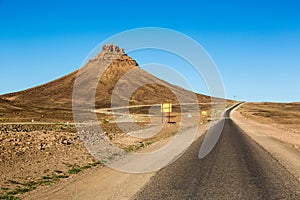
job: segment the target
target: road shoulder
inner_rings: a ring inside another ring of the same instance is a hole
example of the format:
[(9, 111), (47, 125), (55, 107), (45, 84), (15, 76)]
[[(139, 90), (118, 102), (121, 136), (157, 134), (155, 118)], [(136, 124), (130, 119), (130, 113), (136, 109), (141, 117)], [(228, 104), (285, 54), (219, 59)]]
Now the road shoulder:
[(262, 124), (252, 121), (243, 117), (236, 108), (230, 116), (235, 123), (247, 134), (255, 141), (267, 151), (283, 166), (296, 178), (300, 181), (300, 151), (297, 147), (300, 142), (300, 136), (284, 130), (279, 129), (270, 125)]

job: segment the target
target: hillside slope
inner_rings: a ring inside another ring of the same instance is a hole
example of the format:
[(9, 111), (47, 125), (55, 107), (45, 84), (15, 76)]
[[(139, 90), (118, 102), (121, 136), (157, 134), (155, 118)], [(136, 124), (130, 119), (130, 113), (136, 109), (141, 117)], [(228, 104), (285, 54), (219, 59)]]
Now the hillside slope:
[[(18, 92), (0, 96), (0, 119), (2, 122), (13, 121), (26, 122), (32, 119), (39, 121), (72, 121), (72, 97), (74, 84), (77, 77), (82, 77), (79, 90), (85, 91), (93, 88), (93, 80), (98, 77), (102, 69), (103, 62), (109, 60), (111, 62), (102, 75), (96, 88), (95, 103), (95, 108), (105, 108), (111, 106), (111, 96), (113, 92), (117, 91), (115, 96), (116, 100), (113, 106), (118, 106), (119, 101), (121, 106), (128, 101), (128, 90), (132, 93), (129, 104), (133, 105), (154, 104), (165, 102), (179, 102), (175, 94), (186, 94), (183, 101), (187, 103), (194, 102), (192, 97), (195, 93), (188, 91), (159, 79), (143, 70), (138, 66), (137, 62), (126, 54), (124, 50), (112, 44), (104, 46), (102, 52), (92, 59), (82, 68), (68, 75), (53, 81), (33, 88)], [(210, 97), (203, 95), (197, 94), (197, 97), (200, 102), (210, 102)], [(85, 99), (84, 103), (90, 99)]]

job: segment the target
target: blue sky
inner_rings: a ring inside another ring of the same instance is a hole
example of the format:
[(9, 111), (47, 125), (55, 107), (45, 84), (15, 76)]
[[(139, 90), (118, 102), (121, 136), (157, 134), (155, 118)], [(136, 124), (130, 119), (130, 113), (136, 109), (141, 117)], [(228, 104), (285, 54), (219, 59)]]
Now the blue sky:
[[(162, 27), (172, 29), (183, 33), (193, 38), (205, 48), (216, 64), (222, 77), (228, 99), (234, 96), (239, 100), (289, 102), (300, 101), (300, 2), (288, 0), (283, 1), (221, 1), (211, 0), (189, 1), (163, 1), (159, 0), (145, 1), (87, 1), (32, 1), (0, 0), (0, 68), (1, 72), (0, 85), (0, 94), (17, 91), (35, 86), (55, 79), (76, 70), (90, 51), (98, 44), (110, 36), (129, 29), (144, 27)], [(196, 92), (208, 93), (203, 84), (191, 78), (191, 83)], [(152, 60), (158, 62), (150, 52), (148, 58), (136, 54), (134, 58), (140, 63)], [(189, 68), (180, 69), (188, 74)], [(170, 64), (176, 65), (175, 59)]]

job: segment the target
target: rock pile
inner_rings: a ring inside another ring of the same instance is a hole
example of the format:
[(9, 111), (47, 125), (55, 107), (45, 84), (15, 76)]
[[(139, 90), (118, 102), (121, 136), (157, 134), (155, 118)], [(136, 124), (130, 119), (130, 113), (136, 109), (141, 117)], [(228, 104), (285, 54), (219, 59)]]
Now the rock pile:
[(111, 44), (105, 45), (103, 46), (102, 51), (102, 52), (107, 53), (112, 53), (121, 55), (126, 53), (125, 52), (124, 49), (121, 48), (117, 46), (112, 43)]
[(76, 127), (71, 125), (67, 125), (47, 124), (3, 124), (1, 125), (0, 126), (0, 133), (2, 132), (7, 133), (11, 131), (14, 132), (24, 132), (41, 131), (61, 131), (76, 132)]

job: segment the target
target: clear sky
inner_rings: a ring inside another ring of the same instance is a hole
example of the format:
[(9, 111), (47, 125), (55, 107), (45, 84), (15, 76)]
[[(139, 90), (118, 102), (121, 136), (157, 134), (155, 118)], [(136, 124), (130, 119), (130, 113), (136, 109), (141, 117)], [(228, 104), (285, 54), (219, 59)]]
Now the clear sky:
[[(254, 0), (234, 1), (199, 0), (171, 1), (156, 0), (146, 1), (139, 0), (115, 1), (73, 1), (54, 0), (48, 1), (18, 0), (0, 0), (0, 67), (1, 71), (0, 86), (0, 94), (17, 91), (35, 86), (50, 81), (67, 74), (77, 69), (87, 54), (99, 43), (108, 37), (128, 29), (144, 27), (162, 27), (172, 29), (183, 33), (193, 38), (205, 48), (215, 62), (223, 79), (227, 97), (232, 99), (234, 95), (238, 100), (255, 101), (268, 101), (289, 102), (300, 101), (300, 1), (295, 0), (269, 1)], [(198, 88), (193, 81), (193, 87), (198, 92), (207, 93), (200, 83)], [(143, 62), (145, 58), (137, 56), (137, 62)], [(175, 66), (177, 62), (172, 62)], [(183, 69), (188, 73), (188, 69)]]

